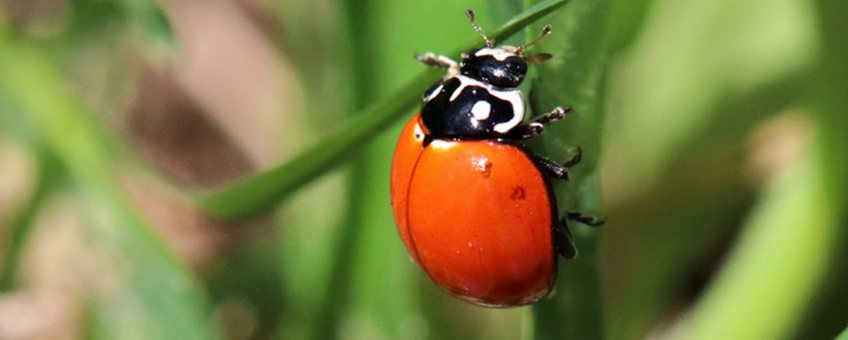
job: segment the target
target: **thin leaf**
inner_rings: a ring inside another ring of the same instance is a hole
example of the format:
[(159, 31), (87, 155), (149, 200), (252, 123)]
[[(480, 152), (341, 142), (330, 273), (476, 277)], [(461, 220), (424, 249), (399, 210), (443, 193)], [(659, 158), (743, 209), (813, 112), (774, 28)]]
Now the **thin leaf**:
[[(371, 105), (350, 119), (340, 130), (305, 150), (291, 160), (280, 166), (245, 179), (226, 187), (201, 194), (198, 198), (199, 207), (217, 218), (230, 219), (244, 218), (266, 213), (292, 192), (347, 160), (353, 151), (363, 146), (365, 141), (369, 140), (402, 117), (407, 111), (420, 101), (420, 94), (444, 73), (439, 70), (427, 70), (408, 83), (388, 99)], [(492, 39), (501, 40), (516, 33), (524, 27), (568, 2), (568, 0), (558, 0), (541, 3), (518, 16), (491, 34)], [(483, 45), (479, 38), (464, 45), (448, 55), (455, 57), (466, 51)]]
[(38, 177), (36, 186), (21, 212), (15, 216), (10, 225), (10, 239), (5, 255), (1, 257), (6, 262), (1, 265), (0, 280), (0, 292), (7, 292), (12, 290), (16, 281), (23, 249), (32, 229), (34, 219), (55, 186), (61, 174), (55, 158), (46, 151), (39, 152)]
[(103, 34), (114, 34), (122, 28), (135, 28), (148, 43), (170, 47), (175, 44), (176, 38), (174, 30), (162, 7), (154, 0), (76, 0), (70, 2), (69, 18), (70, 24), (64, 35), (59, 36), (62, 41), (57, 42), (74, 44), (82, 42), (89, 38), (103, 39)]
[(138, 27), (151, 42), (168, 46), (173, 46), (176, 40), (174, 30), (164, 11), (155, 0), (122, 0), (120, 2), (131, 21), (137, 27)]

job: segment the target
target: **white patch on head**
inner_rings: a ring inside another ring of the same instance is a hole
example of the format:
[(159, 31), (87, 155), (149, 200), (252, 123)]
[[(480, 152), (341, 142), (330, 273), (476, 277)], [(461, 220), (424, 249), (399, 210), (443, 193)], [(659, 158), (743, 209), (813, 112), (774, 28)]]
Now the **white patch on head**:
[(440, 93), (443, 88), (443, 85), (441, 84), (436, 88), (435, 88), (425, 100), (425, 102), (428, 102), (435, 98)]
[(435, 139), (430, 143), (430, 146), (436, 149), (446, 150), (458, 144), (456, 141), (443, 140)]
[(502, 134), (506, 133), (523, 121), (525, 112), (523, 96), (520, 90), (504, 91), (499, 90), (491, 91), (490, 89), (490, 94), (496, 97), (511, 103), (513, 107), (514, 116), (509, 121), (495, 125), (494, 131)]
[(513, 56), (517, 56), (517, 54), (506, 50), (502, 48), (483, 48), (479, 50), (473, 55), (480, 56), (490, 55), (499, 61), (503, 61), (507, 58)]
[(477, 121), (487, 120), (491, 111), (491, 106), (487, 101), (482, 100), (475, 103), (471, 110), (471, 112), (474, 116)]

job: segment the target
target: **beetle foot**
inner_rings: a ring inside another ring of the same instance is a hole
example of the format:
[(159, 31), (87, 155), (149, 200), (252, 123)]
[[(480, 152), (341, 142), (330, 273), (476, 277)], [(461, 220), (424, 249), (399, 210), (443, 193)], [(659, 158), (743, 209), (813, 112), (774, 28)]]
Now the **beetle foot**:
[(602, 225), (606, 222), (606, 218), (600, 218), (593, 216), (585, 216), (581, 213), (572, 211), (567, 213), (567, 219), (574, 220), (593, 227), (597, 227)]
[(558, 164), (552, 161), (542, 157), (536, 156), (536, 161), (543, 169), (547, 171), (549, 175), (555, 178), (560, 179), (569, 180), (569, 175), (568, 168)]
[(578, 145), (576, 154), (571, 157), (565, 161), (562, 165), (565, 168), (570, 168), (574, 166), (579, 163), (582, 159), (582, 150)]
[(563, 119), (567, 113), (571, 112), (573, 108), (569, 107), (564, 109), (561, 107), (557, 107), (548, 114), (542, 116), (538, 118), (533, 121), (534, 123), (545, 124)]
[(557, 253), (567, 259), (574, 259), (578, 254), (578, 252), (571, 233), (569, 228), (565, 219), (562, 219), (560, 223), (556, 231), (555, 230), (556, 239), (555, 243)]

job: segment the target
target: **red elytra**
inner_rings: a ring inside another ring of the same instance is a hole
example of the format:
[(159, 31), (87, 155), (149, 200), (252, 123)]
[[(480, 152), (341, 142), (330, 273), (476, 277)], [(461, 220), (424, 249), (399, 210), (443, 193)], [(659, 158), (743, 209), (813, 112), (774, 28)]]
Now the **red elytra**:
[(394, 156), (391, 175), (391, 195), (393, 210), (399, 233), (413, 259), (432, 280), (454, 295), (469, 302), (484, 306), (503, 307), (530, 304), (547, 294), (553, 283), (557, 258), (552, 237), (557, 216), (548, 180), (523, 148), (517, 144), (495, 140), (435, 140), (425, 147), (423, 143), (422, 125), (417, 114), (403, 129)]

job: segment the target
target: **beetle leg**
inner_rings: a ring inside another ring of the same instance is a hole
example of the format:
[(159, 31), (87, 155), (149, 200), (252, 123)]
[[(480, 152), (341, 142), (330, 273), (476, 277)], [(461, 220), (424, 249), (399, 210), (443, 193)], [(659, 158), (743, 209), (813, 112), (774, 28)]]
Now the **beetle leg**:
[(567, 219), (562, 219), (560, 222), (558, 227), (555, 231), (555, 243), (556, 251), (562, 256), (567, 259), (572, 259), (577, 256), (578, 252), (571, 233), (567, 223)]
[(554, 108), (554, 110), (547, 114), (539, 117), (528, 123), (521, 123), (510, 131), (508, 135), (509, 139), (523, 140), (535, 137), (541, 134), (544, 130), (544, 124), (546, 124), (563, 119), (567, 113), (572, 111), (571, 106), (564, 109), (561, 107)]
[(592, 216), (585, 216), (579, 212), (572, 211), (566, 213), (566, 218), (562, 219), (555, 231), (555, 244), (556, 250), (559, 254), (567, 259), (572, 259), (576, 257), (578, 253), (573, 237), (567, 223), (568, 220), (573, 220), (594, 227), (602, 226), (605, 222), (605, 219)]
[(551, 176), (555, 178), (569, 180), (569, 169), (580, 162), (582, 158), (582, 149), (577, 146), (577, 153), (568, 159), (563, 164), (558, 164), (548, 159), (534, 155), (535, 161)]
[(570, 106), (565, 108), (560, 107), (556, 107), (554, 110), (547, 114), (537, 118), (532, 121), (535, 123), (546, 124), (552, 122), (560, 120), (564, 118), (566, 114), (572, 112), (572, 108)]
[(415, 57), (417, 60), (429, 66), (435, 67), (444, 68), (448, 69), (448, 74), (458, 74), (459, 70), (459, 64), (455, 61), (443, 55), (438, 55), (438, 56), (431, 52), (428, 52), (423, 55), (424, 56), (416, 54)]
[(558, 179), (562, 179), (569, 180), (569, 173), (567, 168), (552, 161), (542, 157), (538, 156), (534, 156), (537, 163), (551, 176)]
[(535, 122), (527, 123), (522, 122), (507, 133), (503, 137), (504, 139), (515, 140), (524, 140), (535, 137), (541, 134), (544, 130), (544, 126), (540, 123)]
[(582, 150), (578, 145), (577, 149), (577, 153), (565, 161), (562, 165), (563, 168), (569, 169), (579, 163), (582, 159)]
[(594, 216), (584, 216), (581, 212), (572, 211), (567, 213), (567, 219), (574, 220), (580, 222), (589, 226), (596, 227), (603, 225), (607, 221), (603, 218), (599, 218)]

